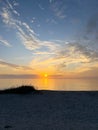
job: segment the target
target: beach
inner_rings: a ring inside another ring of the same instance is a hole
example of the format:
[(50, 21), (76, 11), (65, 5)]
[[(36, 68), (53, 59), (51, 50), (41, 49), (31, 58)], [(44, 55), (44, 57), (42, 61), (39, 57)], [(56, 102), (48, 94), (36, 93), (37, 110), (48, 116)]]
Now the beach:
[(98, 92), (96, 91), (83, 91), (79, 92), (73, 91), (45, 91), (43, 90), (38, 93), (22, 94), (0, 94), (0, 130), (6, 129), (19, 130), (88, 130), (86, 129), (93, 130), (97, 130), (98, 128)]

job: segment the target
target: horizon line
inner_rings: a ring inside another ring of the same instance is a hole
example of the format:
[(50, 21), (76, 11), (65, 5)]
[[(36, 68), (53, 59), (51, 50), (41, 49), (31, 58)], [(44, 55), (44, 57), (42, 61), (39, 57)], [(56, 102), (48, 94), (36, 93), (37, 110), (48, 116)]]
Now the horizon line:
[[(37, 78), (41, 79), (39, 78), (44, 78), (46, 77), (35, 74), (0, 74), (0, 79), (7, 79), (7, 78), (11, 79), (20, 78), (22, 79), (23, 77), (23, 79), (28, 78), (28, 79), (33, 78), (39, 79)], [(93, 77), (83, 76), (69, 77), (68, 77), (64, 75), (47, 75), (49, 76), (45, 79), (53, 79), (51, 78), (58, 79), (95, 79), (93, 78), (97, 79), (98, 77), (94, 77), (92, 76)]]

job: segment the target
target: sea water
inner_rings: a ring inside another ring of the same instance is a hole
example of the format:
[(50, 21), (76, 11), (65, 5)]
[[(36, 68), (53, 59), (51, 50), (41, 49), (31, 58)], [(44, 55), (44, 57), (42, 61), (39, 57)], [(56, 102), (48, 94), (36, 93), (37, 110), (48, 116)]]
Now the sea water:
[(0, 89), (4, 89), (13, 87), (17, 87), (21, 85), (33, 85), (36, 89), (43, 90), (54, 90), (69, 91), (81, 91), (90, 90), (88, 91), (93, 90), (98, 90), (98, 80), (96, 79), (50, 79), (46, 78), (40, 79), (42, 78), (37, 78), (35, 79), (0, 79)]

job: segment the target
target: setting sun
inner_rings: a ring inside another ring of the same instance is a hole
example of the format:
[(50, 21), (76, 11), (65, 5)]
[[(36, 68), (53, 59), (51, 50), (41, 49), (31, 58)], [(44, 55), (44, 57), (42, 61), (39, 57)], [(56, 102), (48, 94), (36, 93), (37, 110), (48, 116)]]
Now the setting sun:
[(44, 74), (44, 77), (47, 78), (48, 76), (48, 74)]

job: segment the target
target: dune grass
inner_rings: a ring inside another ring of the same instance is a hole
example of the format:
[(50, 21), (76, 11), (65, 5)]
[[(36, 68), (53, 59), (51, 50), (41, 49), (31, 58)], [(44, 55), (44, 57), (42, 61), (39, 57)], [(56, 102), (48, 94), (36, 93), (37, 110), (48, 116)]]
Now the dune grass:
[(26, 94), (35, 93), (39, 93), (39, 90), (35, 89), (35, 87), (30, 85), (21, 85), (23, 86), (19, 86), (15, 88), (11, 88), (3, 90), (0, 91), (0, 94)]

